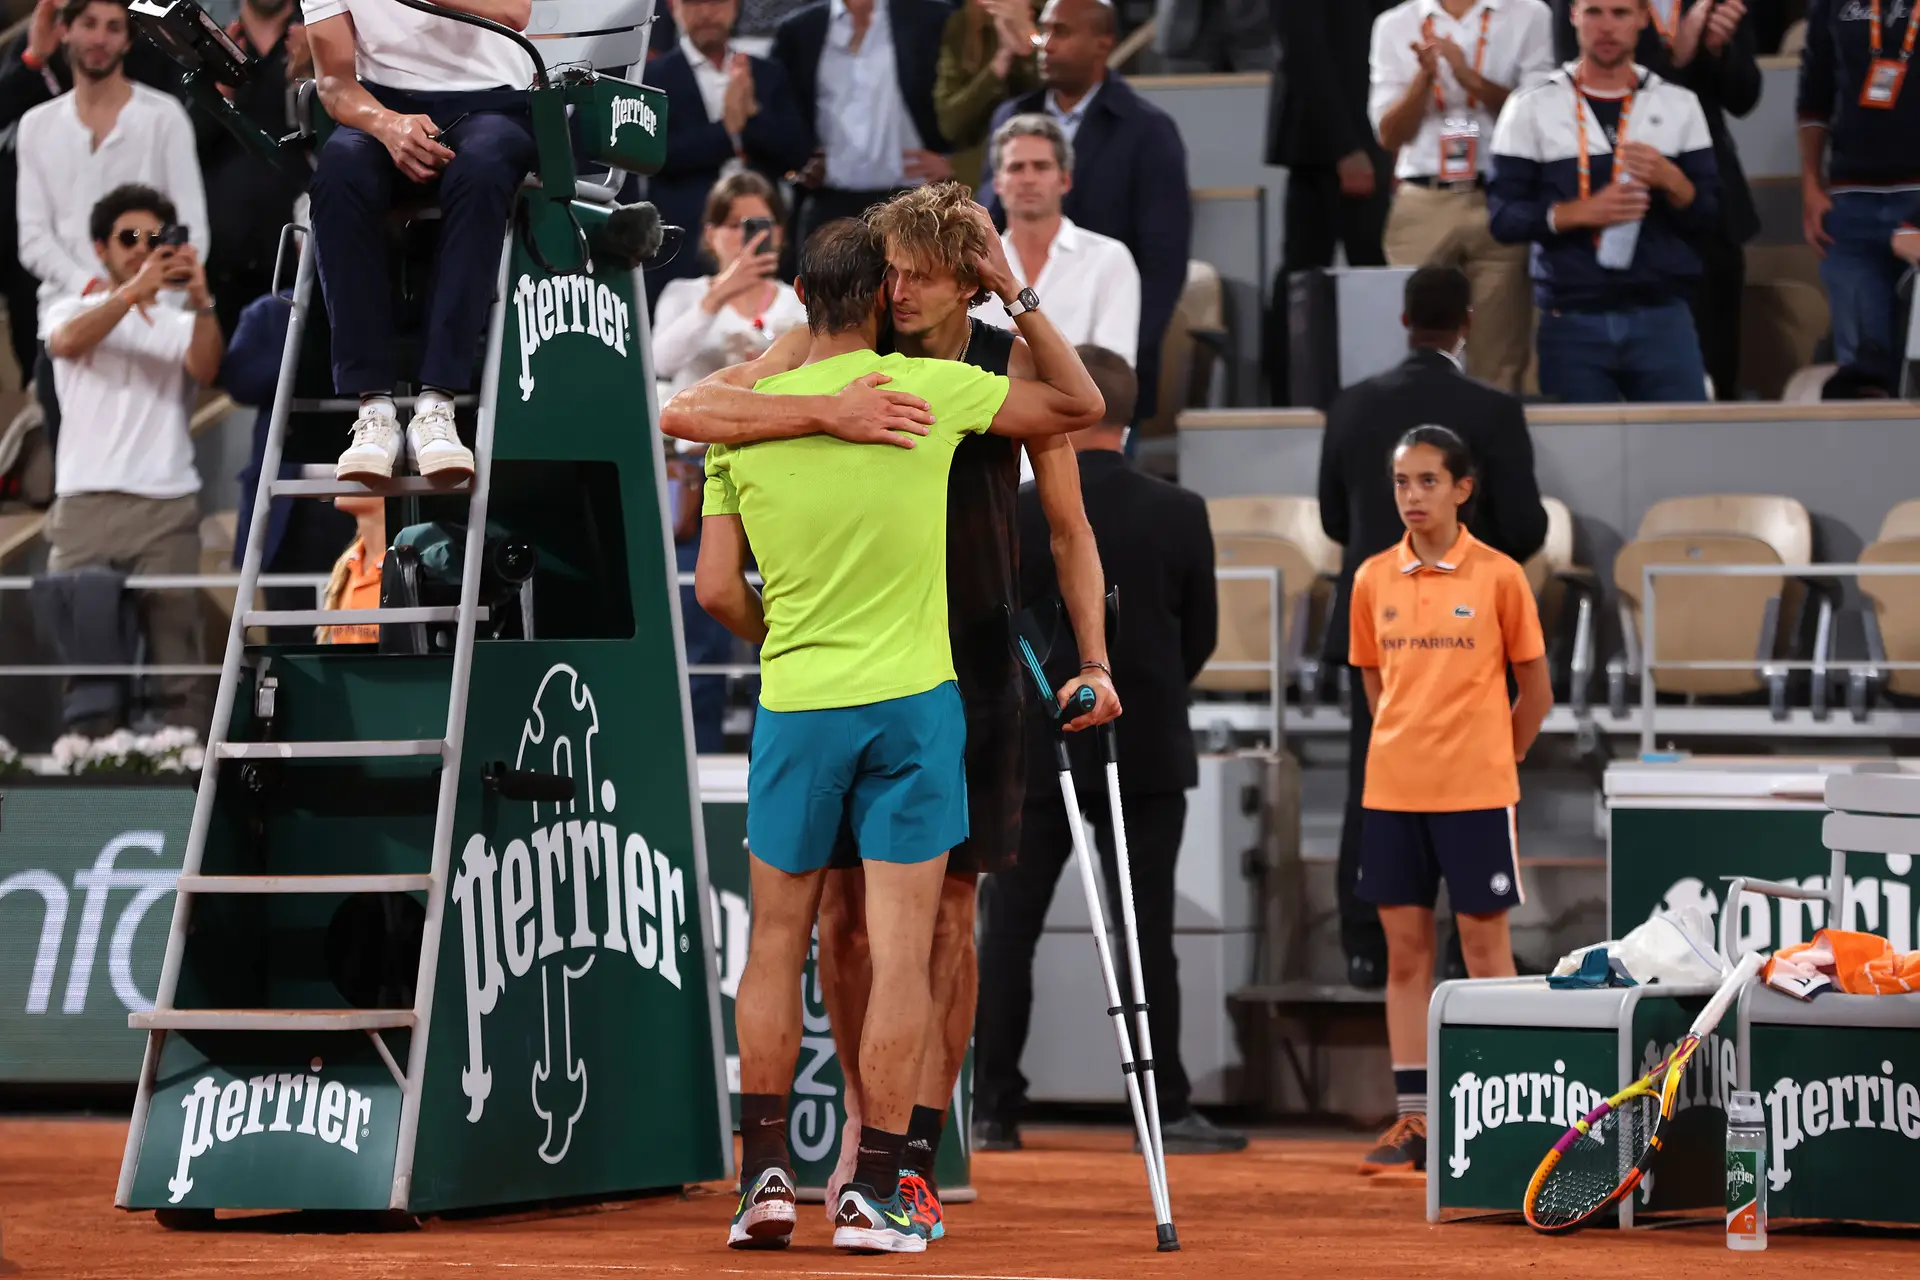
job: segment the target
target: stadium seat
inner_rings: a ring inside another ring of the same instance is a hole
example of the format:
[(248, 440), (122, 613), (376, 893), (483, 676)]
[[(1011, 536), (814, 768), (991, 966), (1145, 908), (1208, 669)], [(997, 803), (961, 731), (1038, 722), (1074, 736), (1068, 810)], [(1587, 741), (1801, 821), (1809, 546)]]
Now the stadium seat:
[[(1272, 564), (1282, 569), (1284, 618), (1280, 632), (1287, 662), (1303, 706), (1312, 705), (1322, 697), (1322, 655), (1342, 549), (1323, 533), (1317, 499), (1297, 496), (1241, 496), (1210, 499), (1207, 505), (1220, 567)], [(1219, 583), (1221, 640), (1214, 656), (1217, 662), (1270, 661), (1269, 600), (1264, 582), (1228, 579)], [(1234, 692), (1266, 691), (1270, 683), (1264, 671), (1210, 671), (1196, 682), (1200, 688)], [(1230, 629), (1236, 653), (1228, 655)]]
[(1209, 263), (1190, 259), (1186, 283), (1162, 342), (1159, 404), (1144, 416), (1138, 428), (1144, 442), (1173, 436), (1178, 413), (1184, 409), (1226, 403), (1225, 379), (1229, 344), (1225, 293), (1219, 272)]
[[(1831, 630), (1833, 595), (1828, 589), (1784, 573), (1776, 576), (1669, 578), (1656, 589), (1655, 642), (1659, 656), (1669, 661), (1730, 661), (1753, 655), (1753, 669), (1708, 670), (1660, 665), (1651, 674), (1657, 693), (1689, 697), (1745, 697), (1765, 691), (1775, 718), (1786, 717), (1789, 673), (1767, 664), (1793, 655), (1802, 606), (1811, 588), (1819, 595), (1819, 628), (1812, 646), (1816, 661), (1824, 657)], [(1625, 714), (1629, 684), (1641, 679), (1644, 667), (1640, 646), (1645, 566), (1662, 564), (1803, 565), (1812, 561), (1812, 525), (1804, 505), (1787, 496), (1728, 494), (1670, 499), (1654, 504), (1643, 517), (1638, 533), (1616, 556), (1613, 579), (1619, 592), (1623, 651), (1608, 662), (1609, 700), (1616, 715)], [(1815, 680), (1817, 709), (1825, 704)]]
[[(1862, 618), (1868, 660), (1876, 663), (1920, 660), (1920, 576), (1861, 576), (1858, 581), (1864, 603)], [(1885, 517), (1875, 541), (1861, 552), (1860, 564), (1920, 564), (1920, 500), (1910, 500), (1896, 505)], [(1889, 693), (1902, 698), (1920, 697), (1920, 670), (1862, 671), (1848, 672), (1848, 707), (1856, 719), (1863, 719), (1877, 697)]]
[(1743, 301), (1740, 390), (1750, 390), (1765, 399), (1782, 399), (1794, 374), (1812, 363), (1817, 345), (1831, 328), (1831, 311), (1822, 290), (1798, 278), (1782, 277), (1747, 281)]
[(1549, 520), (1545, 542), (1523, 567), (1536, 599), (1548, 649), (1549, 667), (1557, 699), (1568, 701), (1577, 715), (1585, 711), (1588, 704), (1595, 652), (1594, 623), (1600, 595), (1599, 583), (1590, 570), (1575, 563), (1575, 524), (1569, 507), (1557, 497), (1541, 498)]

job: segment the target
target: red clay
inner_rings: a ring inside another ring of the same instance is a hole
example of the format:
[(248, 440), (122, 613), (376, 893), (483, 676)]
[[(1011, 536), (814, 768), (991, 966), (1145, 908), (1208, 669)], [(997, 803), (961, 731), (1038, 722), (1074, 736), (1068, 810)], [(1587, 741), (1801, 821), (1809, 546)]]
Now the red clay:
[(126, 1128), (121, 1122), (0, 1121), (0, 1276), (87, 1278), (385, 1277), (804, 1276), (1129, 1280), (1133, 1277), (1471, 1277), (1591, 1275), (1617, 1280), (1736, 1275), (1744, 1278), (1914, 1274), (1920, 1250), (1913, 1236), (1842, 1238), (1796, 1233), (1775, 1236), (1765, 1255), (1730, 1255), (1713, 1227), (1637, 1233), (1594, 1231), (1569, 1239), (1541, 1239), (1520, 1225), (1465, 1222), (1429, 1228), (1417, 1180), (1373, 1186), (1352, 1173), (1361, 1143), (1263, 1139), (1243, 1156), (1170, 1159), (1171, 1189), (1184, 1252), (1156, 1254), (1142, 1168), (1118, 1131), (1030, 1131), (1030, 1151), (975, 1160), (979, 1203), (949, 1207), (950, 1237), (924, 1255), (863, 1258), (834, 1252), (822, 1208), (804, 1204), (797, 1244), (783, 1254), (740, 1254), (722, 1247), (732, 1197), (715, 1186), (605, 1212), (513, 1222), (434, 1223), (419, 1231), (376, 1235), (298, 1234), (241, 1221), (209, 1232), (169, 1232), (147, 1215), (121, 1214), (110, 1203)]

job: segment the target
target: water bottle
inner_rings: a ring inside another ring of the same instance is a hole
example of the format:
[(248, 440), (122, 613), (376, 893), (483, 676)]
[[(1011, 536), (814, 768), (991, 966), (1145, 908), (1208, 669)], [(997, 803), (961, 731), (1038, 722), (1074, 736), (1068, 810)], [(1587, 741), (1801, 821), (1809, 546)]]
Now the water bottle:
[[(1599, 235), (1596, 257), (1599, 265), (1604, 269), (1622, 271), (1631, 267), (1636, 251), (1642, 224), (1640, 220), (1614, 224), (1602, 229)], [(1631, 184), (1634, 180), (1631, 174), (1622, 168), (1617, 171), (1616, 183), (1622, 185)]]
[(1726, 1247), (1736, 1251), (1763, 1251), (1766, 1247), (1766, 1199), (1767, 1181), (1766, 1132), (1760, 1096), (1755, 1092), (1735, 1091), (1726, 1106), (1727, 1126), (1725, 1148), (1727, 1226)]

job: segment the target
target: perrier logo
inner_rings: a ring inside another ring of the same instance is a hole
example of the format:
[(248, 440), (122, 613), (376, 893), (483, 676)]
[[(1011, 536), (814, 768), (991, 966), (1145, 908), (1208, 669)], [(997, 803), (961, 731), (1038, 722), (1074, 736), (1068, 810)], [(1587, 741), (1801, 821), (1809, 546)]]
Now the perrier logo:
[(637, 123), (651, 136), (655, 136), (657, 131), (657, 114), (645, 100), (641, 98), (616, 97), (612, 100), (610, 113), (611, 119), (608, 146), (617, 144), (620, 127), (629, 123)]
[(531, 275), (521, 274), (512, 295), (517, 324), (520, 359), (519, 387), (523, 403), (530, 400), (536, 386), (531, 363), (533, 355), (545, 344), (565, 334), (588, 334), (624, 358), (628, 353), (632, 327), (630, 306), (614, 289), (585, 275), (544, 276), (536, 282)]
[(460, 912), (468, 1059), (460, 1077), (471, 1124), (480, 1121), (494, 1089), (487, 1053), (485, 1019), (494, 1013), (510, 981), (537, 980), (541, 1027), (512, 1023), (495, 1048), (534, 1051), (530, 1068), (521, 1056), (514, 1069), (530, 1072), (505, 1091), (509, 1103), (529, 1097), (546, 1133), (536, 1152), (545, 1163), (560, 1164), (587, 1105), (592, 1065), (575, 1052), (574, 992), (592, 973), (594, 984), (621, 980), (619, 966), (630, 964), (678, 989), (682, 987), (681, 956), (689, 950), (685, 873), (638, 831), (621, 832), (616, 824), (617, 787), (597, 769), (596, 748), (601, 726), (593, 694), (574, 667), (557, 663), (542, 678), (523, 726), (514, 768), (573, 777), (577, 798), (570, 804), (535, 804), (527, 838), (512, 838), (498, 851), (478, 832), (468, 839), (450, 893)]

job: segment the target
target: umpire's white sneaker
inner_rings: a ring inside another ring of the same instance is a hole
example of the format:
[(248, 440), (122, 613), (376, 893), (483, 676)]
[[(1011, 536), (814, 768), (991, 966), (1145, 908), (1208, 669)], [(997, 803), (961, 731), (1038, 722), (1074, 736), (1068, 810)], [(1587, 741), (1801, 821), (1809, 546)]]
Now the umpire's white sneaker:
[(418, 475), (440, 482), (456, 484), (471, 480), (475, 465), (473, 453), (459, 440), (452, 404), (436, 399), (416, 412), (407, 429), (408, 446)]
[(337, 480), (370, 483), (391, 478), (399, 458), (402, 435), (390, 403), (370, 402), (363, 404), (352, 428), (352, 443), (337, 461), (336, 476)]

